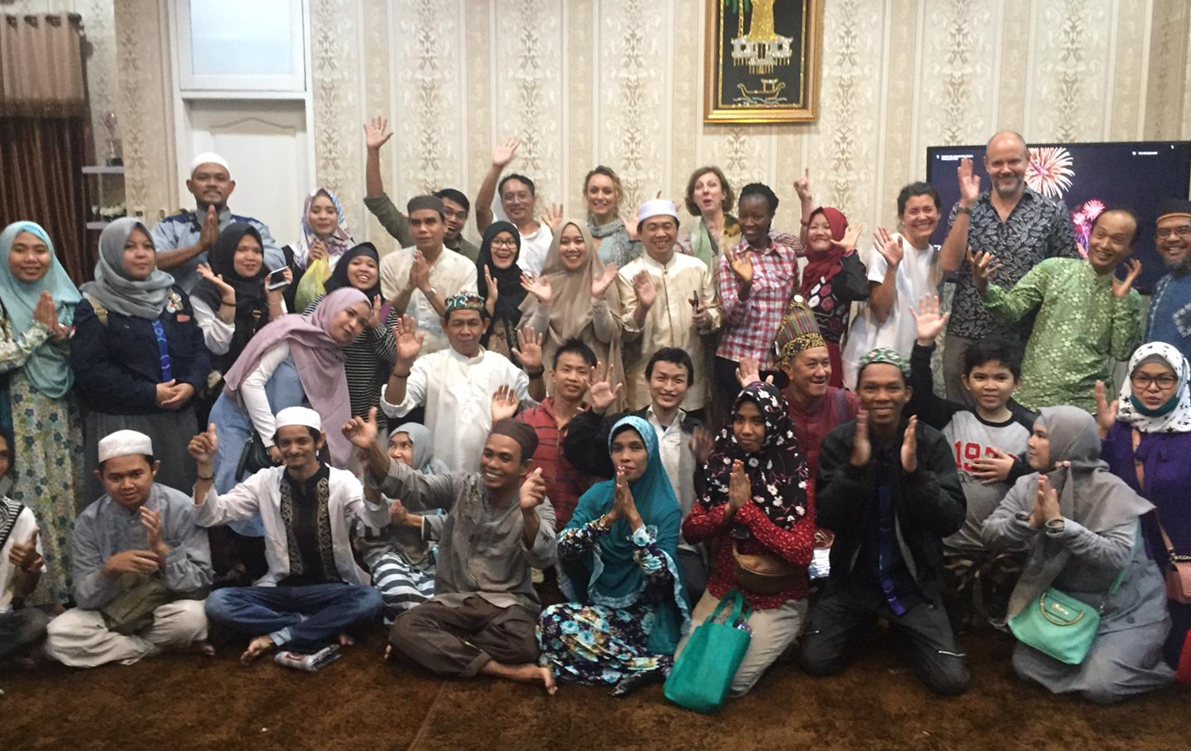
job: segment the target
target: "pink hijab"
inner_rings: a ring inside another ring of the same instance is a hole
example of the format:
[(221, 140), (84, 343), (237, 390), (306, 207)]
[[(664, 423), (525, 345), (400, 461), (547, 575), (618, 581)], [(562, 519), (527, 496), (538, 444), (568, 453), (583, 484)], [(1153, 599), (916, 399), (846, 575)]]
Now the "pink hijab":
[(345, 468), (351, 457), (351, 446), (338, 429), (351, 418), (350, 398), (343, 364), (347, 343), (340, 343), (331, 337), (328, 331), (335, 314), (368, 300), (362, 292), (349, 286), (330, 292), (310, 315), (288, 314), (268, 324), (250, 340), (224, 378), (224, 393), (242, 406), (239, 391), (246, 377), (254, 371), (264, 355), (282, 342), (288, 344), (305, 394), (312, 407), (320, 415), (334, 467)]

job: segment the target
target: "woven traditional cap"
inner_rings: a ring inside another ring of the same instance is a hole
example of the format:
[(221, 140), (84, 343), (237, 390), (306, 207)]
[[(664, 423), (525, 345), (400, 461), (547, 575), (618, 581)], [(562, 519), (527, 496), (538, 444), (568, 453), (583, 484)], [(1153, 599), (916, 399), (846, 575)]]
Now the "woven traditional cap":
[(820, 332), (814, 313), (801, 295), (795, 295), (791, 300), (779, 326), (774, 343), (775, 361), (777, 365), (790, 361), (800, 352), (815, 347), (825, 347), (826, 343)]

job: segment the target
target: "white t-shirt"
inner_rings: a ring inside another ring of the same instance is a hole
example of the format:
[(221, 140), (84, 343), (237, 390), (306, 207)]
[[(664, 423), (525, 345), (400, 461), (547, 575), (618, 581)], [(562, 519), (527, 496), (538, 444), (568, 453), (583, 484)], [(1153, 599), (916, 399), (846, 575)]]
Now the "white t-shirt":
[(543, 223), (539, 223), (539, 229), (529, 234), (520, 233), (521, 239), (520, 253), (518, 257), (518, 265), (522, 270), (535, 274), (540, 274), (553, 240), (552, 231)]
[[(430, 285), (445, 300), (459, 293), (477, 293), (477, 267), (470, 259), (444, 247), (435, 263), (430, 269)], [(440, 316), (420, 290), (413, 290), (405, 313), (416, 319), (417, 330), (425, 334), (422, 350), (423, 355), (442, 350), (449, 347)], [(408, 280), (416, 247), (409, 247), (389, 254), (381, 261), (380, 270), (382, 290), (385, 300), (392, 301)]]
[[(878, 321), (869, 303), (861, 304), (858, 314), (854, 318), (842, 358), (844, 369), (844, 385), (850, 388), (855, 387), (859, 359), (874, 348), (890, 348), (907, 358), (911, 355), (916, 336), (916, 323), (908, 308), (917, 306), (919, 297), (926, 294), (939, 294), (938, 285), (943, 280), (937, 257), (940, 246), (928, 244), (924, 249), (913, 248), (906, 237), (904, 244), (905, 252), (895, 276), (896, 296), (887, 319), (883, 323)], [(883, 283), (888, 265), (876, 246), (870, 249), (866, 264), (870, 283)], [(894, 234), (894, 239), (903, 238), (901, 234)]]
[[(0, 546), (0, 614), (11, 611), (17, 568), (11, 564), (9, 558), (12, 547), (16, 543), (27, 544), (34, 530), (39, 528), (31, 508), (24, 507), (17, 516), (14, 526), (3, 546)], [(5, 513), (14, 512), (19, 504), (6, 498), (0, 498), (0, 504), (5, 504)], [(43, 554), (39, 536), (36, 548), (39, 554)]]

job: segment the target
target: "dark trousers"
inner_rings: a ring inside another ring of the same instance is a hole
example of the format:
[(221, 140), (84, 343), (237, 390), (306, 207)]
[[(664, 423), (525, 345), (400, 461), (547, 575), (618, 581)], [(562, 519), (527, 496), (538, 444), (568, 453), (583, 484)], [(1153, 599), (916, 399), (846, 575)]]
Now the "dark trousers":
[(851, 661), (854, 641), (860, 631), (878, 617), (889, 622), (891, 630), (906, 640), (905, 654), (920, 679), (932, 692), (945, 696), (959, 695), (967, 689), (969, 681), (966, 657), (957, 647), (937, 586), (930, 586), (924, 594), (925, 601), (916, 604), (900, 616), (893, 613), (879, 590), (853, 582), (840, 586), (832, 581), (812, 612), (810, 629), (802, 639), (799, 660), (802, 670), (814, 676), (833, 675), (844, 670)]
[(509, 666), (536, 662), (539, 654), (536, 633), (538, 619), (535, 613), (524, 607), (514, 606), (503, 608), (496, 607), (477, 595), (469, 598), (459, 607), (449, 607), (433, 600), (418, 605), (396, 617), (388, 639), (398, 657), (443, 676), (467, 678), (475, 676), (490, 659)]
[(41, 609), (31, 607), (13, 610), (6, 613), (0, 613), (0, 662), (12, 658), (21, 657), (44, 638), (49, 618)]
[(678, 552), (678, 564), (686, 591), (689, 604), (692, 609), (698, 603), (706, 589), (708, 577), (707, 565), (701, 552), (680, 548)]
[(331, 583), (288, 587), (229, 587), (213, 591), (206, 600), (205, 608), (208, 619), (234, 630), (255, 636), (269, 633), (277, 645), (318, 646), (333, 640), (340, 634), (369, 621), (379, 619), (384, 606), (382, 595), (372, 586)]

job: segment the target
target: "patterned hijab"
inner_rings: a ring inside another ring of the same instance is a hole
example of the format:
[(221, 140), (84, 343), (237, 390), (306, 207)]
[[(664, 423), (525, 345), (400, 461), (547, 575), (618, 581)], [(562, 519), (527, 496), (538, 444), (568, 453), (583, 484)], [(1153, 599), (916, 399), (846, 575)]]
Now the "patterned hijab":
[[(733, 461), (742, 461), (751, 481), (753, 501), (777, 527), (788, 530), (809, 513), (807, 491), (808, 469), (804, 458), (798, 447), (787, 403), (776, 386), (763, 382), (754, 382), (743, 389), (736, 398), (732, 412), (733, 417), (745, 400), (754, 403), (762, 413), (765, 423), (765, 434), (761, 450), (749, 455), (740, 445), (730, 424), (716, 438), (714, 450), (707, 462), (707, 492), (700, 502), (708, 509), (728, 502), (729, 484)], [(747, 538), (750, 533), (740, 524), (733, 535)]]
[[(356, 243), (349, 232), (342, 204), (334, 193), (328, 189), (320, 187), (307, 196), (301, 217), (301, 234), (293, 249), (295, 261), (299, 267), (303, 268), (307, 266), (311, 244), (316, 240), (322, 240), (327, 250), (330, 264), (334, 266), (342, 254)], [(319, 237), (310, 224), (308, 218), (311, 206), (318, 195), (325, 195), (334, 205), (338, 219), (337, 226), (328, 237)]]
[(159, 317), (167, 302), (174, 280), (173, 276), (155, 267), (148, 277), (142, 280), (134, 280), (128, 277), (124, 264), (124, 249), (132, 232), (138, 229), (151, 238), (148, 228), (135, 218), (124, 217), (113, 221), (104, 228), (99, 239), (99, 258), (94, 271), (94, 281), (86, 283), (79, 289), (88, 299), (99, 302), (107, 309), (126, 316), (140, 318), (152, 321)]
[[(0, 235), (0, 300), (8, 317), (14, 338), (28, 331), (34, 323), (34, 313), (42, 292), (49, 292), (55, 304), (55, 310), (59, 323), (69, 328), (73, 325), (74, 311), (82, 297), (56, 257), (53, 244), (45, 230), (39, 224), (24, 221), (10, 224)], [(73, 384), (73, 372), (66, 351), (47, 342), (30, 353), (24, 364), (24, 371), (34, 389), (53, 399), (63, 397)], [(47, 271), (39, 280), (29, 283), (19, 281), (12, 275), (9, 264), (10, 253), (17, 236), (26, 232), (33, 235), (46, 244), (50, 257), (50, 261)]]
[(1172, 345), (1162, 342), (1152, 342), (1140, 346), (1133, 355), (1129, 364), (1130, 375), (1148, 361), (1159, 361), (1173, 369), (1178, 381), (1176, 391), (1170, 402), (1169, 409), (1159, 408), (1159, 414), (1145, 415), (1134, 402), (1131, 382), (1127, 378), (1122, 386), (1118, 403), (1117, 420), (1131, 425), (1143, 433), (1180, 433), (1191, 432), (1191, 386), (1189, 382), (1189, 361)]

